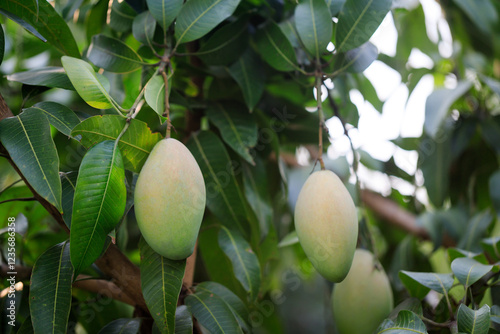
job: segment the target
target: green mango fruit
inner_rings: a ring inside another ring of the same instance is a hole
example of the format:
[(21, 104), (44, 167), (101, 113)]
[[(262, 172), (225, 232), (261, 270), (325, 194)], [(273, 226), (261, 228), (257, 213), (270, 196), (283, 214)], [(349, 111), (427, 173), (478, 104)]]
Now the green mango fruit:
[(318, 272), (327, 279), (334, 282), (340, 282), (348, 275), (356, 247), (358, 234), (358, 222), (356, 208), (348, 191), (336, 174), (328, 170), (316, 171), (309, 176), (299, 194), (295, 209), (295, 226), (299, 241), (306, 255)]
[(389, 280), (385, 272), (372, 253), (366, 250), (358, 249), (355, 253), (352, 266), (345, 280), (340, 283), (335, 284), (332, 295), (333, 312), (336, 325), (340, 334), (370, 334), (374, 332), (381, 323), (389, 314), (393, 308), (393, 295)]
[(167, 138), (157, 143), (151, 152), (140, 173), (136, 183), (134, 197), (135, 214), (139, 228), (145, 240), (154, 251), (167, 258), (174, 260), (184, 259), (193, 253), (204, 212), (206, 201), (206, 194), (205, 185), (202, 173), (195, 159), (189, 150), (182, 143), (175, 139)]

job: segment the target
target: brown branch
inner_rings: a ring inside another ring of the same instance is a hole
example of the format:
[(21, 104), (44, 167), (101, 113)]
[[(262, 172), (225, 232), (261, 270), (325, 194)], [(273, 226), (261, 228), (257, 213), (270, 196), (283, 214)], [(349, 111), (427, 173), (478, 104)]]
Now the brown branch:
[(92, 279), (91, 276), (83, 275), (78, 275), (77, 280), (73, 283), (73, 287), (95, 293), (100, 294), (112, 299), (117, 300), (130, 305), (135, 306), (136, 302), (113, 283), (109, 281), (101, 279)]

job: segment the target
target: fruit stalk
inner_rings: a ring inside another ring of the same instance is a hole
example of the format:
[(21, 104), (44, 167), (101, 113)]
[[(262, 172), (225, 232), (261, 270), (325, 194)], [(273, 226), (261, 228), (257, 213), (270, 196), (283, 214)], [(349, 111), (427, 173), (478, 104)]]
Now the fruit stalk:
[(319, 132), (318, 147), (318, 151), (319, 151), (317, 160), (320, 162), (321, 170), (325, 170), (324, 162), (322, 157), (323, 153), (323, 128), (325, 123), (324, 118), (322, 107), (321, 95), (322, 77), (322, 73), (319, 71), (317, 71), (316, 76), (316, 85), (315, 83), (316, 90), (317, 108), (319, 116)]

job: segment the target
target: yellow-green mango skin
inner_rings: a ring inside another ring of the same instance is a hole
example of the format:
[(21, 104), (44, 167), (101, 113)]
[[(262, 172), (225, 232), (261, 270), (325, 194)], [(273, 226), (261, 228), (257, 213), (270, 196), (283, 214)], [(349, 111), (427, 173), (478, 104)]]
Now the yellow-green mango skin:
[(369, 251), (358, 249), (355, 253), (351, 269), (345, 280), (340, 283), (335, 284), (332, 296), (333, 312), (336, 325), (340, 334), (372, 334), (393, 309), (393, 295), (389, 280), (385, 272), (373, 255)]
[(205, 184), (202, 173), (195, 159), (189, 150), (180, 142), (172, 138), (167, 138), (157, 143), (151, 152), (140, 173), (136, 184), (134, 196), (135, 214), (139, 228), (145, 240), (154, 251), (167, 258), (174, 260), (184, 259), (193, 253), (203, 216), (206, 202)]
[(299, 194), (295, 209), (295, 227), (301, 245), (306, 255), (318, 272), (327, 279), (333, 282), (340, 282), (348, 275), (356, 247), (358, 234), (358, 222), (356, 208), (348, 191), (336, 174), (328, 170), (316, 171), (309, 176)]

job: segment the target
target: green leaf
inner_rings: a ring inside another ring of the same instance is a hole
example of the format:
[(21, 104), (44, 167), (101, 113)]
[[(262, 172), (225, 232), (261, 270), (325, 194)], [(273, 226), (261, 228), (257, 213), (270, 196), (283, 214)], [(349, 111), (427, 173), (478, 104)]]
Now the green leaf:
[(256, 106), (260, 99), (264, 90), (265, 78), (264, 72), (262, 70), (262, 65), (259, 57), (249, 47), (238, 60), (228, 68), (229, 73), (233, 79), (237, 82), (241, 89), (246, 103), (249, 109), (252, 110)]
[(142, 59), (133, 49), (123, 42), (117, 39), (103, 35), (97, 35), (92, 37), (92, 42), (87, 52), (87, 58), (95, 65), (111, 72), (120, 73), (126, 73), (134, 71), (141, 68), (145, 64)]
[(141, 318), (122, 318), (113, 321), (109, 323), (100, 330), (98, 334), (135, 334), (139, 333), (141, 322)]
[(279, 248), (290, 246), (295, 244), (299, 242), (298, 236), (296, 232), (297, 231), (292, 231), (284, 237), (282, 239), (278, 245)]
[(477, 27), (484, 33), (488, 35), (492, 34), (495, 30), (498, 22), (498, 14), (497, 10), (490, 0), (454, 0), (457, 6), (459, 6)]
[(132, 7), (125, 1), (113, 0), (111, 6), (111, 10), (109, 14), (109, 26), (114, 30), (118, 32), (126, 32), (130, 30), (136, 13)]
[(367, 42), (380, 25), (392, 6), (392, 0), (347, 0), (343, 6), (338, 17), (338, 22), (336, 30), (336, 48), (339, 52), (343, 52), (354, 49)]
[(70, 57), (64, 56), (61, 59), (64, 68), (71, 82), (78, 93), (82, 98), (86, 102), (91, 106), (98, 109), (103, 109), (116, 108), (116, 104), (97, 77), (95, 72), (90, 64), (82, 60)]
[(245, 199), (236, 180), (229, 156), (224, 146), (218, 137), (213, 132), (203, 131), (196, 134), (193, 134), (187, 144), (187, 146), (195, 158), (203, 174), (206, 187), (207, 201), (207, 206), (212, 213), (225, 225), (239, 229), (241, 233), (245, 233), (247, 220)]
[(75, 191), (70, 235), (71, 261), (77, 273), (89, 266), (99, 257), (105, 244), (107, 234), (111, 232), (119, 222), (123, 215), (126, 203), (126, 194), (125, 177), (122, 156), (115, 142), (108, 140), (98, 144), (88, 151), (84, 157), (80, 166), (78, 178)]
[(261, 273), (259, 262), (257, 257), (250, 246), (240, 234), (234, 231), (230, 231), (227, 227), (222, 226), (219, 232), (218, 237), (219, 245), (226, 255), (231, 261), (235, 275), (252, 299), (256, 298), (260, 287)]
[(204, 291), (186, 296), (185, 303), (191, 310), (191, 311), (200, 324), (213, 334), (231, 334), (235, 333), (239, 334), (243, 333), (234, 315), (226, 302), (216, 295)]
[(490, 257), (496, 261), (500, 261), (500, 237), (493, 237), (491, 238), (484, 239), (480, 242), (482, 247), (489, 256)]
[(213, 33), (210, 37), (200, 48), (195, 54), (206, 64), (211, 65), (227, 65), (232, 63), (237, 60), (249, 44), (248, 19), (246, 16), (242, 16), (237, 20), (224, 26)]
[(416, 333), (423, 334), (427, 334), (426, 326), (422, 321), (417, 314), (407, 310), (403, 310), (399, 312), (396, 322), (388, 321), (384, 321), (383, 325), (377, 329), (376, 333), (381, 334), (381, 333), (388, 334), (412, 334)]
[[(128, 129), (120, 139), (118, 146), (122, 154), (125, 168), (138, 173), (140, 171), (152, 149), (162, 137), (159, 133), (152, 133), (145, 122), (143, 122), (132, 118)], [(126, 123), (126, 119), (117, 115), (91, 116), (73, 129), (72, 136), (74, 137), (81, 135), (82, 137), (81, 142), (84, 147), (89, 148), (105, 140), (116, 140)]]
[(301, 0), (295, 9), (295, 24), (299, 35), (307, 51), (313, 55), (318, 59), (326, 49), (327, 45), (331, 42), (333, 24), (329, 10), (324, 0)]
[(223, 140), (241, 156), (247, 161), (254, 165), (255, 163), (249, 149), (257, 144), (257, 139), (258, 135), (257, 130), (257, 124), (254, 115), (250, 114), (243, 105), (235, 103), (217, 103), (208, 107), (206, 114), (208, 118), (220, 131)]
[(457, 314), (457, 319), (458, 331), (460, 332), (472, 334), (487, 334), (489, 329), (490, 323), (490, 307), (487, 305), (485, 305), (478, 310), (473, 310), (469, 308), (464, 304), (460, 304)]
[(490, 310), (490, 316), (492, 324), (495, 325), (497, 325), (493, 327), (497, 329), (500, 324), (500, 306), (496, 305), (492, 305), (491, 309)]
[(495, 150), (497, 154), (500, 154), (500, 126), (495, 119), (491, 120), (492, 119), (485, 119), (480, 124), (481, 128), (482, 136), (485, 141), (491, 148)]
[(63, 242), (50, 248), (38, 258), (33, 268), (30, 283), (30, 296), (29, 300), (31, 317), (34, 331), (38, 333), (66, 333), (71, 305), (71, 297), (73, 270), (70, 260), (70, 249), (67, 242)]
[(337, 15), (340, 11), (346, 0), (326, 0), (326, 2), (329, 8), (331, 16), (333, 16)]
[(67, 107), (58, 103), (54, 102), (46, 101), (48, 102), (40, 102), (36, 104), (32, 107), (25, 110), (34, 111), (39, 111), (44, 113), (47, 117), (51, 125), (52, 125), (58, 130), (62, 133), (68, 136), (71, 136), (71, 132), (74, 127), (80, 123), (79, 119), (73, 111)]
[(459, 242), (458, 247), (468, 251), (480, 251), (479, 243), (481, 238), (482, 238), (493, 220), (493, 217), (488, 209), (487, 211), (480, 212), (474, 215), (470, 220), (467, 225), (467, 229), (463, 236)]
[(190, 0), (183, 5), (177, 17), (175, 28), (175, 37), (177, 41), (177, 45), (198, 39), (208, 33), (220, 23), (233, 14), (240, 1), (241, 0)]
[(34, 334), (33, 326), (32, 325), (31, 316), (28, 316), (22, 324), (21, 326), (17, 332), (17, 334)]
[(138, 15), (134, 20), (132, 28), (133, 35), (139, 42), (152, 48), (153, 46), (153, 39), (156, 26), (156, 22), (151, 12), (150, 11), (146, 11)]
[(71, 223), (73, 207), (73, 203), (74, 193), (76, 188), (76, 184), (78, 176), (78, 172), (71, 172), (67, 173), (61, 173), (62, 195), (62, 200), (63, 218), (66, 225), (70, 230), (71, 227)]
[(170, 25), (174, 20), (177, 16), (182, 7), (183, 0), (147, 0), (148, 7), (153, 16), (164, 31), (167, 31)]
[(219, 283), (206, 281), (201, 283), (196, 286), (196, 291), (205, 292), (216, 295), (222, 299), (227, 305), (231, 310), (236, 318), (241, 327), (248, 328), (247, 320), (249, 316), (249, 311), (247, 307), (240, 298), (227, 288)]
[(274, 68), (280, 71), (291, 71), (298, 68), (295, 52), (291, 43), (278, 25), (275, 22), (271, 21), (263, 28), (259, 29), (255, 37), (258, 52), (267, 63)]
[(371, 65), (371, 63), (377, 59), (378, 55), (378, 50), (375, 45), (367, 41), (366, 43), (357, 48), (348, 51), (339, 55), (339, 59), (335, 61), (335, 72), (341, 72), (346, 71), (354, 73), (358, 73), (362, 72)]
[(186, 260), (176, 261), (165, 258), (153, 251), (142, 237), (139, 246), (141, 254), (141, 263), (140, 267), (141, 273), (141, 286), (146, 303), (161, 333), (174, 333), (175, 321), (175, 317), (177, 302), (181, 288), (186, 264)]
[(60, 210), (62, 210), (61, 201), (61, 184), (59, 176), (59, 159), (56, 148), (51, 136), (49, 122), (46, 116), (41, 112), (34, 110), (28, 110), (15, 117), (6, 118), (0, 122), (0, 140), (9, 153), (13, 161), (26, 178), (28, 182), (39, 195)]
[(193, 325), (192, 316), (187, 306), (185, 305), (180, 305), (182, 306), (178, 306), (175, 312), (175, 334), (192, 334), (193, 332)]
[(472, 82), (468, 81), (460, 81), (454, 89), (449, 89), (443, 88), (433, 91), (426, 100), (425, 109), (425, 114), (424, 129), (431, 138), (436, 139), (438, 133), (442, 126), (444, 119), (445, 119), (452, 104), (469, 90), (472, 86)]
[(73, 57), (80, 57), (80, 53), (76, 42), (67, 24), (48, 1), (38, 1), (12, 0), (2, 0), (0, 3), (0, 8), (16, 16), (29, 24), (37, 30), (48, 42), (61, 52), (66, 55)]
[[(442, 294), (446, 294), (450, 290), (453, 285), (454, 279), (453, 274), (448, 274), (428, 273), (420, 272), (400, 271), (399, 277), (405, 285), (410, 291), (414, 290), (415, 285), (420, 285), (438, 292)], [(411, 294), (418, 298), (424, 298), (428, 291), (427, 289), (425, 295), (419, 294), (419, 296), (416, 294)]]
[(480, 77), (492, 91), (500, 97), (500, 82), (496, 80), (486, 76), (482, 75), (478, 76)]
[(60, 67), (44, 67), (27, 71), (15, 73), (7, 76), (8, 80), (20, 82), (24, 84), (38, 86), (42, 85), (47, 87), (56, 88), (60, 88), (70, 90), (74, 90), (74, 88), (65, 72), (64, 68)]
[(451, 264), (451, 268), (453, 272), (459, 281), (467, 288), (476, 282), (493, 269), (493, 265), (485, 265), (471, 258), (465, 257), (454, 259)]
[[(159, 75), (155, 75), (147, 83), (144, 96), (147, 103), (158, 115), (162, 116), (165, 110), (165, 85), (163, 77)], [(169, 93), (170, 95), (171, 83), (171, 79), (169, 79)]]

